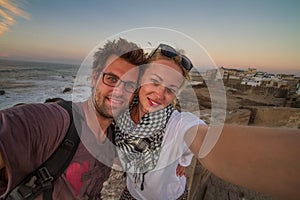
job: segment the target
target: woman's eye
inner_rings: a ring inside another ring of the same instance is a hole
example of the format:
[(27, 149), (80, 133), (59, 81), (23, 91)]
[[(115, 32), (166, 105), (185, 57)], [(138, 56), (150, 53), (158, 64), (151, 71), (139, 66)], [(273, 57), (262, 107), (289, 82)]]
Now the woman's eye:
[(152, 84), (157, 85), (159, 85), (160, 84), (158, 80), (154, 79), (151, 79)]
[(170, 94), (176, 94), (176, 90), (171, 88), (166, 88), (166, 91)]

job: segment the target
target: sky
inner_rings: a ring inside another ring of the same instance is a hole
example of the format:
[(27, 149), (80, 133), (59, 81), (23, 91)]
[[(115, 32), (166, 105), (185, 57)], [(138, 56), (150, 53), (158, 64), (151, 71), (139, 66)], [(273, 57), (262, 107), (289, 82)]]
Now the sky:
[[(140, 29), (144, 27), (160, 27), (162, 34), (168, 35), (164, 30), (171, 30), (175, 33), (183, 34), (202, 47), (215, 64), (219, 67), (246, 69), (250, 67), (265, 71), (276, 73), (292, 73), (300, 75), (300, 1), (296, 0), (202, 0), (187, 1), (177, 0), (164, 1), (146, 0), (106, 0), (53, 0), (49, 1), (43, 0), (0, 0), (0, 59), (11, 59), (80, 64), (93, 49), (99, 44), (112, 36), (128, 30)], [(199, 51), (187, 42), (182, 42), (181, 36), (177, 36), (177, 40), (185, 44), (184, 49), (191, 55), (191, 59), (195, 66), (201, 66), (201, 59), (198, 55)], [(159, 40), (160, 31), (154, 34), (150, 31), (138, 31), (135, 35), (149, 41)]]

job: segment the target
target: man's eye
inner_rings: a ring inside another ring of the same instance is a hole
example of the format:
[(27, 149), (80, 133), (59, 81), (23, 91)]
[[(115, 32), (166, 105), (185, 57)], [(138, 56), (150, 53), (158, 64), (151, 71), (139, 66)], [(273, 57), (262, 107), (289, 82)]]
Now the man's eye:
[(119, 79), (118, 78), (113, 76), (109, 76), (107, 79), (109, 80), (107, 81), (114, 83), (118, 82)]

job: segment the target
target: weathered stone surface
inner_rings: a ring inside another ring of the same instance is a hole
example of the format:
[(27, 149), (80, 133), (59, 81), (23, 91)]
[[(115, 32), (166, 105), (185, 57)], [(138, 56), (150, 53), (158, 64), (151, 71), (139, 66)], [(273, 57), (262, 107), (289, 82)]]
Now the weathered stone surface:
[(264, 194), (251, 190), (242, 187), (226, 182), (207, 171), (194, 157), (193, 162), (191, 166), (188, 166), (187, 175), (192, 177), (188, 178), (189, 198), (191, 200), (241, 200), (241, 199), (245, 200), (249, 199), (254, 200), (274, 200), (274, 198)]
[(251, 110), (247, 109), (237, 109), (239, 110), (229, 111), (226, 117), (226, 121), (224, 122), (228, 123), (233, 124), (248, 125), (251, 113)]

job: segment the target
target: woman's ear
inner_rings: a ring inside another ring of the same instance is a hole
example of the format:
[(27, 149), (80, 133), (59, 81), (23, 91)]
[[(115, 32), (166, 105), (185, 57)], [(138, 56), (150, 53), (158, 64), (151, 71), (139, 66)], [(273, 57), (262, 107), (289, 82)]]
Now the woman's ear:
[(180, 112), (181, 112), (181, 108), (180, 103), (177, 97), (176, 97), (172, 100), (172, 104), (174, 108)]

